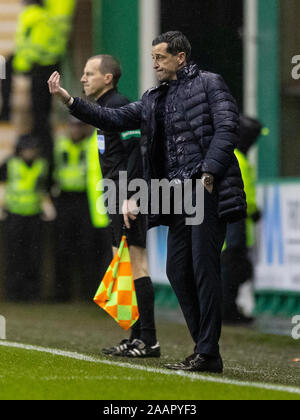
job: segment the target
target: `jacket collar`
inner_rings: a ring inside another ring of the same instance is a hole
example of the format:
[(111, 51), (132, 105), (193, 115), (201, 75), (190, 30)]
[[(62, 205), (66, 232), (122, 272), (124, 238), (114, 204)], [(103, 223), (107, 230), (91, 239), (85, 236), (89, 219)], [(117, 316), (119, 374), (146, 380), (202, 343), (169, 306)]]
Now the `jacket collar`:
[(177, 82), (189, 80), (194, 78), (198, 76), (200, 71), (199, 67), (195, 64), (190, 64), (181, 69), (177, 72), (177, 78), (178, 79), (173, 82), (163, 82), (159, 85), (149, 90), (149, 93), (152, 93), (166, 89), (168, 89), (171, 84)]
[(181, 81), (182, 80), (192, 79), (198, 76), (199, 74), (199, 69), (197, 65), (195, 64), (190, 64), (181, 69), (177, 72), (177, 80)]
[(118, 92), (118, 89), (116, 88), (112, 88), (103, 95), (97, 100), (97, 103), (101, 106), (105, 106), (107, 103), (110, 97), (116, 92)]

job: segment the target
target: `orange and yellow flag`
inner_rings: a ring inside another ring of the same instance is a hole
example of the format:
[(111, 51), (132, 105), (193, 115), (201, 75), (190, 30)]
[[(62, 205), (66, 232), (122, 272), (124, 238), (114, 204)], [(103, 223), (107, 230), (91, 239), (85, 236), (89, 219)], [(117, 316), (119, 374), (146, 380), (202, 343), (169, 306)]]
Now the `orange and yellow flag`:
[(113, 317), (125, 331), (132, 327), (139, 318), (139, 314), (136, 295), (135, 287), (132, 272), (130, 256), (126, 236), (123, 236), (120, 247), (117, 253), (109, 267), (104, 277), (94, 298), (95, 303), (106, 311), (109, 315)]

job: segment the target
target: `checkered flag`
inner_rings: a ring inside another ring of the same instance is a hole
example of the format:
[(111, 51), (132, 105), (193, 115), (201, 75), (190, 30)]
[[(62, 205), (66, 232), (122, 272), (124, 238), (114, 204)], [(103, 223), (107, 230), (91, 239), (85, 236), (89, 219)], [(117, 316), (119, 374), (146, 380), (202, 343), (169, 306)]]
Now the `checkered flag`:
[(133, 278), (129, 251), (126, 236), (123, 236), (120, 247), (117, 253), (109, 267), (104, 277), (94, 298), (94, 302), (108, 313), (125, 330), (129, 330), (139, 318), (139, 314), (136, 295), (135, 287)]

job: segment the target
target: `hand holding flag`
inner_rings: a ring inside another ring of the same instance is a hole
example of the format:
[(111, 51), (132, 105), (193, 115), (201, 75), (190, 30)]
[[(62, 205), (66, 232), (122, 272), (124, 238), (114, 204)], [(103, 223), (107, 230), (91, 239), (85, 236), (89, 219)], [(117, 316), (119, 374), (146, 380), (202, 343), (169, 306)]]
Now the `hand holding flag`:
[(123, 236), (120, 247), (117, 253), (109, 267), (104, 277), (94, 298), (95, 303), (106, 311), (109, 315), (113, 317), (125, 331), (131, 328), (139, 318), (139, 314), (136, 295), (135, 287), (133, 278), (129, 251), (126, 236)]

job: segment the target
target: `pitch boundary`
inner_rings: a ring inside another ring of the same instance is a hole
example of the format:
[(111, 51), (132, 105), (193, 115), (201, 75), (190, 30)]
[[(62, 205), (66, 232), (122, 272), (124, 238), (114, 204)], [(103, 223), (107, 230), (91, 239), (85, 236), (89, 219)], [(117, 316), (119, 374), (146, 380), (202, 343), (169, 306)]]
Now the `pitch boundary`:
[(81, 361), (106, 365), (142, 371), (150, 373), (156, 373), (169, 376), (183, 377), (192, 381), (208, 382), (229, 385), (233, 386), (248, 387), (265, 390), (290, 393), (300, 395), (300, 388), (263, 383), (234, 380), (226, 378), (209, 376), (183, 372), (171, 371), (164, 369), (155, 368), (132, 364), (124, 362), (120, 362), (105, 360), (79, 353), (44, 347), (0, 340), (0, 346), (32, 351), (50, 354), (55, 356), (59, 356)]

